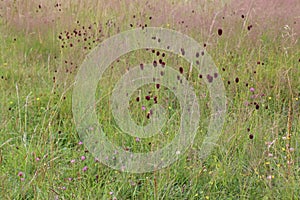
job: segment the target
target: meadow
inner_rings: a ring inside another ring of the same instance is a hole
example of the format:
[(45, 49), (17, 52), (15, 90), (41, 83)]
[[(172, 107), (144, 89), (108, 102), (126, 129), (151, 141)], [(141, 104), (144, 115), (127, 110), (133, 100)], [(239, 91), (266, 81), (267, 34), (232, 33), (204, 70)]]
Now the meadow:
[[(87, 1), (77, 0), (55, 1), (1, 0), (0, 5), (0, 173), (0, 199), (111, 199), (115, 200), (132, 199), (271, 199), (300, 199), (300, 99), (300, 46), (299, 42), (300, 26), (300, 3), (296, 0), (247, 1), (229, 0), (218, 1), (192, 0), (181, 1), (177, 0), (113, 0)], [(180, 102), (168, 88), (157, 84), (148, 84), (139, 88), (130, 96), (128, 105), (131, 117), (139, 125), (146, 126), (152, 116), (151, 107), (158, 103), (163, 109), (168, 121), (158, 134), (148, 138), (133, 137), (122, 132), (112, 114), (110, 98), (119, 79), (135, 66), (146, 67), (147, 62), (159, 67), (170, 66), (184, 77), (195, 90), (201, 113), (196, 136), (192, 145), (172, 164), (162, 169), (143, 173), (133, 173), (112, 169), (92, 154), (78, 133), (72, 111), (72, 98), (75, 79), (86, 56), (99, 44), (114, 35), (133, 29), (147, 29), (147, 27), (158, 27), (175, 30), (187, 35), (199, 43), (211, 57), (218, 69), (218, 76), (222, 79), (226, 94), (226, 117), (220, 136), (211, 153), (203, 159), (199, 153), (202, 142), (208, 131), (210, 115), (210, 94), (205, 82), (206, 76), (190, 69), (190, 63), (174, 53), (158, 49), (141, 49), (121, 56), (107, 68), (97, 86), (96, 99), (97, 118), (108, 139), (125, 151), (134, 153), (156, 151), (172, 141), (180, 127)]]

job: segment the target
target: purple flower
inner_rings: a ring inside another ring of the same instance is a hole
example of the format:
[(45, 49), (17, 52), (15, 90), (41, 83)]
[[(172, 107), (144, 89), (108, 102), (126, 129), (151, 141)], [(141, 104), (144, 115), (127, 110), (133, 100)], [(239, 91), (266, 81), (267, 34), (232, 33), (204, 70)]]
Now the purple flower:
[(254, 92), (255, 90), (252, 86), (250, 89), (250, 92)]
[(18, 171), (18, 176), (21, 177), (25, 174), (24, 173), (20, 171), (19, 173)]
[(83, 143), (84, 142), (80, 141), (79, 140), (78, 145), (82, 145)]
[(142, 106), (142, 109), (143, 111), (147, 109), (146, 108), (145, 106)]
[(75, 159), (73, 159), (69, 162), (74, 163), (75, 163)]
[(135, 141), (138, 142), (140, 142), (140, 138), (138, 137), (136, 137)]
[(81, 156), (81, 160), (83, 161), (87, 158), (85, 156)]
[(83, 167), (82, 171), (83, 169), (83, 173), (84, 172), (88, 170), (88, 167), (86, 166), (84, 167)]

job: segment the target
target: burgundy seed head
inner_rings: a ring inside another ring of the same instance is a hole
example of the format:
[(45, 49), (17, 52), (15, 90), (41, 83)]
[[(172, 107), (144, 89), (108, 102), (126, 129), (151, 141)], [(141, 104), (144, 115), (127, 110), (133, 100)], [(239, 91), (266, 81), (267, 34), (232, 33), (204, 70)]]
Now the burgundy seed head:
[(213, 77), (212, 76), (208, 74), (207, 77), (208, 82), (211, 83), (213, 82)]
[(222, 29), (219, 28), (218, 31), (218, 35), (221, 36), (223, 32)]
[(235, 82), (238, 83), (239, 82), (239, 78), (237, 77), (236, 76)]
[(179, 71), (182, 75), (183, 73), (183, 67), (179, 67)]
[(256, 104), (256, 109), (258, 110), (260, 106), (258, 105), (260, 104)]
[(185, 55), (185, 51), (182, 47), (181, 49), (181, 54), (184, 55)]

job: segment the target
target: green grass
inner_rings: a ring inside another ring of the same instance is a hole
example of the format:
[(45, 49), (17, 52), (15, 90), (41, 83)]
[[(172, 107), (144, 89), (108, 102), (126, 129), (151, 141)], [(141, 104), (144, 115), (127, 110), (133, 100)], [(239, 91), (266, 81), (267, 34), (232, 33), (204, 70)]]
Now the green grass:
[[(207, 106), (209, 102), (208, 93), (204, 83), (194, 71), (189, 82), (195, 89), (199, 102), (201, 113), (198, 132), (193, 145), (180, 159), (168, 167), (158, 171), (141, 174), (124, 173), (112, 169), (98, 162), (80, 141), (72, 115), (72, 92), (74, 79), (81, 63), (90, 50), (84, 46), (92, 48), (109, 36), (121, 31), (130, 30), (131, 13), (123, 13), (124, 21), (118, 22), (116, 26), (105, 25), (108, 19), (114, 19), (121, 14), (109, 11), (95, 15), (87, 8), (82, 8), (82, 12), (76, 12), (75, 18), (82, 23), (79, 27), (76, 20), (66, 26), (60, 21), (48, 31), (41, 30), (31, 34), (26, 31), (21, 31), (11, 23), (1, 20), (0, 53), (0, 199), (298, 199), (300, 195), (300, 153), (299, 149), (300, 127), (299, 101), (300, 95), (300, 53), (299, 42), (293, 43), (287, 39), (272, 34), (258, 35), (256, 44), (252, 45), (250, 37), (247, 33), (240, 30), (241, 26), (237, 26), (235, 37), (214, 35), (208, 44), (207, 51), (212, 57), (225, 84), (227, 101), (227, 111), (226, 120), (218, 143), (211, 154), (205, 159), (199, 159), (199, 148), (207, 131), (208, 119), (210, 112)], [(172, 116), (168, 126), (163, 127), (162, 134), (136, 142), (134, 138), (122, 133), (112, 116), (109, 99), (115, 85), (127, 69), (158, 58), (150, 51), (138, 51), (121, 56), (105, 73), (98, 85), (99, 94), (96, 94), (98, 119), (108, 138), (116, 144), (133, 152), (142, 152), (153, 151), (160, 148), (172, 140), (179, 126), (180, 115), (176, 98), (173, 93), (162, 87), (158, 89), (153, 85), (148, 85), (135, 92), (130, 101), (130, 110), (132, 117), (137, 123), (146, 125), (148, 121), (146, 114), (153, 103), (142, 98), (150, 91), (153, 96), (157, 95), (168, 116)], [(72, 31), (91, 24), (94, 26), (86, 34), (92, 37), (85, 41), (67, 40), (65, 45), (57, 37), (65, 31)], [(176, 70), (183, 65), (185, 77), (190, 65), (184, 60), (171, 53), (166, 52), (165, 62)], [(189, 30), (189, 35), (194, 37), (199, 43), (208, 40), (195, 30)], [(147, 14), (136, 17), (150, 23)], [(66, 46), (70, 43), (74, 44), (73, 48), (61, 48), (61, 44)], [(141, 94), (141, 100), (137, 103), (135, 98)], [(103, 35), (97, 32), (100, 25)], [(146, 111), (141, 110), (142, 105), (146, 106)], [(72, 7), (70, 12), (74, 13), (76, 9)], [(18, 172), (23, 172), (23, 176), (19, 177)], [(81, 156), (86, 156), (85, 160), (81, 161)], [(89, 169), (83, 172), (85, 165)], [(256, 91), (250, 92), (252, 86)]]

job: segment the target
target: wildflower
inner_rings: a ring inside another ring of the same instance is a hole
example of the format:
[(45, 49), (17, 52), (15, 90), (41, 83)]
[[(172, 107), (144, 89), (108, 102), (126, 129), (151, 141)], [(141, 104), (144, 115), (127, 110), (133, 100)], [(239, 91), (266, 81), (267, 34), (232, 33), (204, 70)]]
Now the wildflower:
[(145, 106), (142, 106), (142, 109), (143, 111), (147, 109), (146, 108)]
[(273, 157), (273, 154), (272, 153), (268, 153), (268, 157)]
[(250, 89), (250, 92), (254, 92), (255, 90), (252, 86)]
[(84, 172), (88, 170), (88, 167), (86, 166), (81, 170)]
[(69, 162), (74, 163), (75, 163), (75, 159), (73, 159)]
[(221, 36), (223, 32), (222, 29), (218, 29), (218, 35)]
[(140, 138), (138, 137), (136, 137), (135, 141), (138, 142), (140, 142)]
[(83, 161), (87, 158), (85, 156), (81, 156), (81, 160)]
[(80, 141), (79, 140), (78, 145), (82, 145), (83, 143), (84, 142)]
[(181, 54), (184, 56), (185, 55), (185, 51), (184, 48), (179, 49), (181, 50)]
[(294, 152), (295, 149), (291, 147), (290, 149), (289, 147), (289, 150), (290, 152)]
[(272, 178), (272, 175), (268, 175), (267, 178), (269, 180), (273, 179)]
[(156, 67), (157, 65), (157, 61), (155, 59), (153, 62), (153, 66)]
[(183, 73), (183, 67), (179, 67), (179, 71), (182, 75)]
[(20, 171), (19, 173), (18, 171), (18, 176), (21, 177), (25, 174), (24, 173)]
[(207, 77), (208, 82), (211, 83), (213, 82), (213, 77), (212, 76), (208, 74)]

